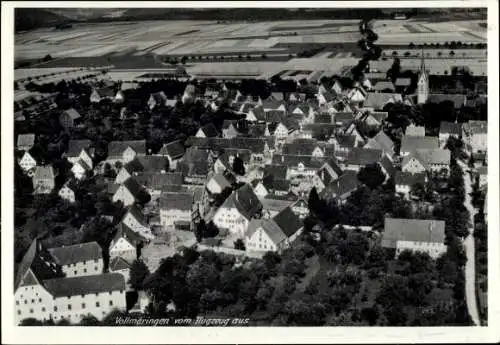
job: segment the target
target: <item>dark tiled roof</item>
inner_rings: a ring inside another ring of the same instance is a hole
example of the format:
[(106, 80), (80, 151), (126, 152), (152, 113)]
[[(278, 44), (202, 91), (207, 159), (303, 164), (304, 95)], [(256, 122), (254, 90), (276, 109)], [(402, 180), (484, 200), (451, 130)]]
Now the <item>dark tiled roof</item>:
[(290, 237), (303, 227), (303, 222), (295, 214), (289, 206), (275, 216), (274, 215), (273, 219), (287, 237)]
[(90, 242), (68, 246), (58, 247), (49, 249), (49, 251), (54, 258), (57, 263), (63, 266), (72, 264), (80, 262), (91, 261), (98, 259), (102, 259), (102, 251), (100, 246), (95, 242)]
[(111, 244), (111, 246), (112, 246), (122, 237), (128, 240), (133, 246), (137, 246), (139, 243), (143, 242), (147, 242), (147, 239), (140, 235), (140, 233), (134, 231), (122, 222), (120, 222), (117, 226), (117, 231)]
[(402, 139), (401, 146), (401, 152), (413, 152), (419, 149), (433, 150), (439, 148), (439, 144), (438, 137), (430, 137), (428, 136), (424, 137), (420, 137), (404, 135)]
[(160, 190), (164, 187), (170, 185), (181, 185), (183, 181), (183, 177), (181, 173), (146, 173), (138, 176), (134, 177), (138, 183), (149, 189)]
[(385, 152), (390, 154), (394, 154), (394, 142), (382, 131), (378, 132), (373, 138), (369, 139), (367, 143), (371, 148), (378, 149), (385, 151)]
[(273, 176), (275, 180), (276, 179), (286, 179), (287, 167), (286, 165), (276, 165), (272, 164), (270, 165), (266, 165), (264, 168), (264, 176)]
[[(37, 279), (40, 283), (40, 280), (49, 279), (63, 276), (61, 268), (53, 259), (48, 252), (38, 247), (40, 244), (39, 240), (34, 239), (31, 244), (18, 267), (14, 282), (16, 290), (24, 280), (25, 284), (27, 280), (31, 283), (35, 284)], [(28, 277), (29, 273), (32, 275)]]
[(107, 87), (103, 87), (95, 90), (100, 97), (114, 97), (115, 95), (115, 94), (111, 88)]
[(321, 113), (323, 114), (319, 114), (315, 115), (314, 119), (314, 123), (317, 124), (329, 124), (333, 123), (332, 119), (332, 115), (331, 115), (327, 113)]
[(395, 91), (395, 88), (392, 82), (388, 81), (379, 81), (373, 86), (373, 90), (376, 91), (383, 91), (387, 89), (392, 90), (390, 91)]
[(161, 150), (159, 154), (163, 155), (167, 156), (166, 155), (170, 156), (171, 159), (176, 159), (180, 158), (184, 155), (185, 151), (185, 149), (181, 142), (178, 140), (176, 140), (166, 144), (165, 143)]
[(126, 164), (125, 167), (129, 172), (158, 173), (162, 171), (166, 171), (168, 166), (168, 161), (165, 157), (156, 155), (154, 156), (136, 156), (134, 160)]
[(395, 172), (396, 174), (396, 169), (391, 161), (385, 153), (379, 161), (380, 166), (381, 166), (390, 177), (394, 177)]
[(131, 177), (132, 178), (128, 178), (124, 183), (123, 181), (123, 185), (134, 197), (138, 197), (143, 191), (142, 187), (141, 186), (137, 181), (137, 180)]
[(70, 140), (68, 143), (68, 149), (66, 153), (67, 157), (76, 157), (80, 154), (82, 150), (88, 150), (91, 146), (93, 141), (86, 139), (82, 140)]
[(250, 219), (257, 213), (262, 210), (262, 205), (249, 184), (246, 184), (236, 190), (229, 196), (221, 207), (230, 208), (235, 207), (245, 218)]
[(320, 194), (321, 197), (328, 200), (336, 198), (343, 198), (350, 193), (356, 190), (361, 184), (357, 178), (356, 172), (352, 171), (346, 171), (339, 178), (328, 185)]
[(355, 115), (351, 112), (338, 112), (334, 114), (334, 123), (341, 126), (344, 126), (351, 123), (355, 119)]
[(107, 274), (85, 276), (66, 278), (59, 278), (47, 280), (44, 281), (44, 285), (50, 294), (55, 297), (74, 296), (108, 292), (115, 291), (125, 291), (125, 280), (122, 274), (116, 273), (109, 273)]
[(412, 186), (418, 183), (424, 184), (425, 182), (425, 173), (415, 174), (407, 173), (399, 171), (396, 171), (395, 176), (395, 185), (399, 185)]
[(176, 210), (189, 211), (193, 209), (194, 198), (192, 193), (161, 193), (159, 204), (161, 209), (172, 210)]
[(200, 128), (206, 137), (217, 137), (218, 133), (216, 127), (211, 123), (208, 124)]
[(282, 154), (301, 155), (312, 155), (314, 150), (319, 146), (317, 140), (313, 139), (297, 139), (290, 143), (286, 143), (283, 145)]
[(403, 102), (401, 94), (395, 93), (376, 93), (368, 92), (366, 99), (363, 103), (363, 107), (368, 107), (376, 109), (381, 109), (388, 103), (394, 103)]
[(365, 166), (370, 164), (377, 163), (382, 156), (382, 151), (377, 149), (358, 148), (356, 147), (351, 149), (347, 155), (346, 164), (352, 165)]
[(323, 164), (326, 158), (321, 157), (317, 157), (306, 155), (284, 155), (276, 154), (273, 155), (272, 164), (277, 165), (296, 166), (301, 163), (304, 164), (304, 167), (311, 168), (320, 168)]
[(439, 243), (444, 244), (445, 238), (445, 222), (438, 220), (407, 219), (385, 218), (385, 225), (381, 243), (382, 247), (395, 248), (397, 241), (424, 242), (427, 243)]
[(66, 110), (62, 113), (68, 116), (72, 119), (74, 120), (79, 118), (82, 116), (73, 108), (71, 108)]
[(108, 157), (112, 158), (115, 157), (121, 157), (124, 151), (129, 147), (133, 149), (138, 155), (146, 155), (146, 140), (132, 140), (130, 141), (111, 141), (108, 146)]
[(121, 270), (129, 269), (132, 267), (131, 266), (127, 261), (120, 257), (114, 257), (111, 261), (109, 265), (109, 269), (112, 273), (113, 272)]

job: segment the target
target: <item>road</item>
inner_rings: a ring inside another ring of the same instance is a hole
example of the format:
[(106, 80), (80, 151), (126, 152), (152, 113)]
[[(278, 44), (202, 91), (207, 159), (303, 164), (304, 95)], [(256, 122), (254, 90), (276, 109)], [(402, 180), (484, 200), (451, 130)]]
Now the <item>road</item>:
[(469, 235), (463, 241), (464, 247), (466, 252), (467, 260), (465, 270), (466, 288), (466, 300), (469, 313), (475, 325), (480, 326), (479, 314), (478, 312), (477, 305), (475, 277), (475, 244), (473, 235), (474, 227), (474, 216), (478, 211), (473, 207), (470, 193), (472, 193), (472, 183), (470, 175), (467, 171), (468, 167), (463, 161), (457, 161), (463, 172), (465, 192), (465, 198), (464, 205), (470, 213), (470, 220)]

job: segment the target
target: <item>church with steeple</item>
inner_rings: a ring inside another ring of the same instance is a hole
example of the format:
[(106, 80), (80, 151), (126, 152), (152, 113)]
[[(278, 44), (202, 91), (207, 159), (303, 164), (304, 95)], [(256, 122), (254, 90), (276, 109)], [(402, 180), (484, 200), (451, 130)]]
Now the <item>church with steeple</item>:
[(418, 77), (417, 88), (417, 103), (419, 104), (423, 104), (427, 102), (429, 95), (429, 77), (428, 73), (425, 68), (424, 53), (422, 50), (421, 63)]

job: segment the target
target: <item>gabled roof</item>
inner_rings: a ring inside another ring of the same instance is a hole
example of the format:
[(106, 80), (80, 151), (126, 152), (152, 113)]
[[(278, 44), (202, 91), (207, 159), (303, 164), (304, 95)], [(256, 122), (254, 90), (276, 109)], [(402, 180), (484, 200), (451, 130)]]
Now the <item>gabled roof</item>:
[(140, 208), (135, 205), (133, 205), (128, 208), (128, 209), (122, 220), (129, 214), (136, 220), (144, 227), (148, 227), (147, 221), (145, 216)]
[(97, 242), (89, 242), (67, 246), (58, 247), (49, 249), (49, 251), (52, 256), (58, 265), (64, 266), (82, 262), (98, 260), (102, 259), (102, 252), (101, 248)]
[(186, 193), (173, 193), (167, 192), (161, 194), (159, 201), (160, 209), (169, 210), (174, 210), (191, 211), (193, 207), (194, 199), (193, 194), (188, 192)]
[(364, 107), (368, 107), (376, 109), (381, 109), (388, 103), (398, 103), (403, 101), (401, 94), (395, 93), (378, 93), (368, 92), (365, 100), (363, 104)]
[(226, 200), (221, 207), (226, 208), (230, 208), (234, 207), (247, 219), (251, 219), (254, 215), (262, 210), (262, 205), (249, 184), (246, 184), (241, 187), (233, 192)]
[(123, 275), (119, 273), (107, 273), (97, 275), (83, 276), (67, 278), (59, 278), (47, 280), (44, 281), (44, 285), (50, 294), (55, 297), (59, 297), (83, 295), (116, 291), (125, 291), (125, 280)]
[(283, 92), (272, 92), (269, 98), (267, 99), (277, 101), (281, 101), (285, 100), (285, 97)]
[(103, 88), (94, 89), (94, 90), (101, 98), (106, 97), (114, 97), (115, 95), (115, 94), (111, 88), (107, 87), (103, 87)]
[(334, 114), (334, 123), (338, 125), (343, 126), (351, 123), (355, 118), (355, 116), (353, 112), (338, 112)]
[(209, 123), (200, 128), (200, 129), (204, 134), (207, 137), (217, 137), (218, 135), (217, 129), (215, 127), (212, 123)]
[(168, 155), (172, 159), (177, 159), (183, 156), (185, 152), (185, 148), (179, 140), (176, 140), (169, 143), (163, 145), (163, 146), (159, 153), (161, 155), (167, 156)]
[(398, 241), (420, 242), (429, 243), (437, 243), (444, 244), (445, 238), (445, 222), (438, 220), (408, 219), (385, 218), (384, 232), (382, 232), (382, 239), (381, 243), (382, 247), (391, 248), (395, 248)]
[(365, 147), (369, 147), (375, 149), (379, 149), (385, 151), (385, 152), (390, 154), (394, 154), (394, 142), (386, 135), (384, 131), (380, 130), (373, 138), (369, 139), (365, 146)]
[(418, 183), (424, 185), (425, 181), (425, 173), (417, 173), (415, 174), (398, 171), (396, 171), (395, 178), (395, 185), (401, 185), (410, 186), (410, 187)]
[(265, 109), (270, 109), (274, 110), (278, 109), (281, 105), (285, 105), (283, 101), (278, 101), (269, 99), (262, 101), (262, 108)]
[(333, 123), (332, 119), (332, 115), (328, 113), (319, 113), (321, 114), (316, 114), (314, 117), (314, 123), (317, 124), (329, 124)]
[(35, 173), (33, 178), (38, 180), (39, 179), (54, 179), (55, 177), (55, 175), (53, 167), (51, 165), (48, 165), (44, 166), (37, 166), (35, 170)]
[(357, 178), (357, 175), (355, 171), (345, 171), (338, 179), (330, 183), (326, 188), (321, 191), (320, 196), (328, 200), (338, 198), (344, 199), (347, 194), (351, 193), (357, 189), (361, 184)]
[(87, 150), (91, 147), (92, 143), (92, 141), (87, 139), (82, 139), (84, 140), (69, 140), (68, 144), (68, 148), (66, 154), (67, 157), (78, 157), (82, 150)]
[(356, 143), (356, 137), (353, 135), (337, 135), (335, 138), (335, 139), (340, 147), (354, 148), (354, 147)]
[[(35, 284), (37, 280), (40, 284), (42, 280), (64, 276), (60, 266), (56, 264), (56, 263), (47, 251), (42, 248), (39, 240), (35, 238), (24, 255), (22, 260), (18, 267), (14, 282), (16, 290), (20, 286), (22, 282), (27, 280), (31, 283)], [(31, 273), (31, 276), (26, 276)]]
[(122, 185), (136, 198), (143, 192), (143, 190), (141, 186), (137, 181), (135, 178), (130, 177), (125, 181), (124, 181)]
[(385, 171), (390, 177), (394, 177), (395, 173), (396, 173), (396, 169), (393, 164), (393, 163), (388, 157), (385, 153), (381, 158), (378, 163)]
[(307, 155), (292, 155), (274, 154), (272, 160), (272, 164), (277, 165), (284, 165), (288, 167), (297, 166), (301, 164), (308, 168), (320, 168), (326, 160), (324, 157), (318, 157)]
[(174, 185), (181, 185), (183, 181), (183, 177), (181, 173), (153, 173), (145, 173), (135, 177), (136, 181), (143, 186), (148, 189), (157, 190), (162, 190), (165, 186)]
[[(110, 247), (114, 246), (114, 245), (120, 238), (124, 238), (129, 242), (135, 247), (140, 243), (147, 242), (148, 240), (139, 233), (134, 231), (122, 222), (120, 222), (117, 226), (117, 230), (115, 235), (111, 243)], [(142, 221), (144, 221), (143, 217), (142, 216)]]
[(168, 161), (165, 157), (157, 155), (152, 156), (148, 156), (136, 156), (134, 160), (124, 165), (128, 172), (154, 173), (162, 172), (167, 170)]
[(418, 149), (420, 150), (416, 150), (416, 156), (420, 159), (418, 160), (422, 162), (426, 165), (442, 164), (449, 165), (451, 157), (451, 152), (447, 149), (422, 150)]
[(442, 134), (461, 135), (462, 127), (460, 123), (454, 123), (450, 122), (442, 121), (440, 125), (440, 128), (439, 133)]
[(388, 116), (388, 112), (376, 111), (372, 111), (374, 112), (371, 112), (367, 115), (373, 117), (374, 119), (380, 123), (381, 123), (386, 120)]
[(153, 93), (150, 94), (150, 98), (152, 98), (155, 102), (157, 104), (162, 104), (166, 102), (167, 98), (167, 97), (163, 91), (159, 92)]
[(300, 155), (312, 155), (313, 151), (318, 147), (321, 148), (316, 139), (296, 139), (292, 142), (283, 144), (282, 152), (283, 154)]
[(71, 108), (64, 111), (63, 110), (63, 114), (68, 116), (72, 119), (74, 120), (79, 118), (82, 116), (73, 108)]
[(201, 175), (206, 175), (209, 169), (208, 166), (208, 160), (209, 154), (207, 150), (191, 147), (186, 150), (184, 157), (182, 161), (178, 166), (178, 171), (183, 173), (184, 176)]
[(131, 266), (127, 261), (120, 257), (115, 257), (110, 261), (109, 266), (109, 268), (110, 272), (114, 272), (116, 271), (129, 269), (132, 267)]
[(275, 216), (273, 218), (274, 221), (279, 227), (286, 237), (290, 237), (293, 235), (303, 227), (303, 223), (298, 216), (297, 217), (290, 207), (287, 207)]
[(390, 81), (379, 81), (371, 88), (375, 91), (383, 91), (387, 89), (388, 89), (392, 91), (396, 91), (395, 90), (394, 84)]
[(129, 147), (135, 151), (139, 155), (146, 155), (146, 140), (131, 140), (129, 141), (111, 141), (108, 146), (108, 158), (122, 157), (124, 151)]
[(401, 152), (413, 152), (420, 149), (431, 150), (435, 150), (439, 149), (439, 144), (438, 137), (431, 137), (429, 136), (421, 137), (404, 135), (402, 139), (401, 144)]
[(35, 134), (19, 134), (17, 138), (17, 147), (26, 147), (30, 148), (34, 145), (35, 139)]
[(265, 111), (265, 121), (269, 123), (270, 122), (274, 122), (276, 123), (284, 121), (286, 117), (286, 111), (278, 110), (267, 110), (269, 111)]
[(346, 160), (346, 164), (350, 165), (354, 165), (365, 166), (371, 164), (377, 163), (382, 156), (382, 150), (377, 149), (361, 148), (355, 147), (350, 150), (347, 156)]
[(264, 176), (273, 176), (275, 180), (276, 179), (286, 179), (287, 167), (286, 165), (279, 165), (269, 164), (264, 166)]
[(219, 173), (215, 174), (214, 174), (211, 179), (212, 180), (219, 186), (220, 186), (221, 190), (223, 190), (226, 188), (230, 188), (231, 186), (231, 184), (223, 174)]

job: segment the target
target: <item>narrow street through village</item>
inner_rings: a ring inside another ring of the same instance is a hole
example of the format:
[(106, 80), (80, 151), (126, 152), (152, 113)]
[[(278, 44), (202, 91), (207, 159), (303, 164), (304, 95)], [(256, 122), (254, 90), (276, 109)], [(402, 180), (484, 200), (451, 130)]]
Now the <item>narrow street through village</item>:
[(469, 313), (476, 327), (480, 325), (479, 315), (477, 307), (475, 276), (475, 246), (473, 233), (474, 231), (474, 216), (478, 211), (473, 207), (470, 193), (472, 193), (472, 184), (470, 175), (467, 171), (469, 166), (458, 159), (458, 163), (463, 172), (465, 195), (464, 205), (469, 212), (470, 216), (469, 236), (466, 237), (463, 242), (467, 257), (467, 261), (465, 269), (466, 289), (466, 299)]

